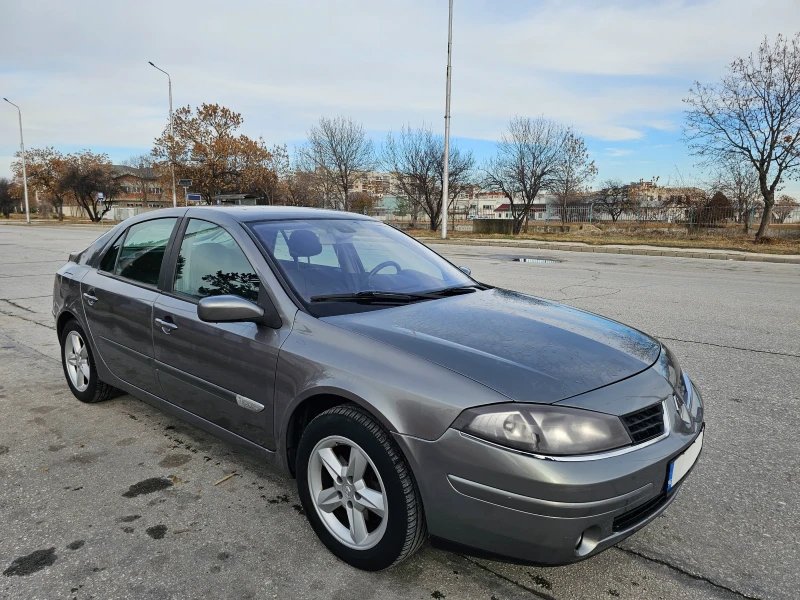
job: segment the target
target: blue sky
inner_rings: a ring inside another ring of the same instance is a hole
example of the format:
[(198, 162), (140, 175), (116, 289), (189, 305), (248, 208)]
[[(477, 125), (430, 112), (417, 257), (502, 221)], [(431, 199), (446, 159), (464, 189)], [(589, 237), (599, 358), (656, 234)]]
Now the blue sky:
[[(406, 123), (443, 128), (447, 0), (304, 0), (170, 1), (140, 0), (133, 2), (7, 0), (0, 32), (0, 94), (23, 106), (27, 147), (53, 145), (65, 152), (85, 148), (106, 152), (116, 161), (148, 150), (167, 120), (167, 78), (147, 64), (150, 59), (173, 75), (175, 106), (217, 101), (243, 114), (243, 133), (275, 143), (297, 144), (320, 115), (344, 114), (360, 121), (377, 141)], [(581, 131), (600, 171), (596, 183), (611, 177), (631, 181), (659, 176), (661, 184), (697, 174), (681, 140), (682, 101), (693, 80), (716, 81), (733, 58), (754, 51), (764, 35), (793, 34), (784, 25), (800, 23), (800, 4), (795, 0), (596, 1), (582, 0), (455, 0), (453, 59), (452, 135), (480, 158), (487, 156), (511, 116), (546, 116)], [(0, 176), (7, 176), (12, 155), (19, 143), (15, 110), (4, 102), (0, 109)]]

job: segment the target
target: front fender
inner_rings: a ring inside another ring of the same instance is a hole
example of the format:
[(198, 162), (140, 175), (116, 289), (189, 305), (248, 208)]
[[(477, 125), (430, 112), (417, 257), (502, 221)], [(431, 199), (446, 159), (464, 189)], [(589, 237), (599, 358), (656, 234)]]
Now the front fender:
[(338, 327), (301, 312), (297, 314), (293, 330), (282, 347), (278, 362), (274, 408), (274, 421), (280, 450), (285, 449), (287, 432), (293, 413), (302, 402), (313, 396), (323, 394), (337, 395), (362, 406), (373, 414), (391, 432), (431, 440), (438, 439), (466, 407), (508, 401), (507, 398), (464, 376), (392, 346)]

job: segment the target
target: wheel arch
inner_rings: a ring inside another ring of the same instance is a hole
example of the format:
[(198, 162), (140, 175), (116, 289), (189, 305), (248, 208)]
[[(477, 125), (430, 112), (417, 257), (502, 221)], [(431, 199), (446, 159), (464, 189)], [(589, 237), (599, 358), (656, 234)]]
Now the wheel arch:
[(56, 330), (59, 341), (66, 325), (69, 321), (74, 320), (80, 324), (80, 322), (75, 314), (74, 314), (69, 310), (63, 310), (59, 315), (56, 322)]
[(297, 448), (302, 434), (306, 427), (316, 416), (333, 407), (350, 403), (360, 406), (366, 410), (378, 420), (389, 432), (396, 432), (395, 428), (391, 423), (375, 406), (358, 396), (341, 389), (330, 388), (323, 388), (310, 391), (300, 397), (296, 398), (287, 411), (282, 428), (281, 460), (294, 478), (296, 471), (295, 463)]

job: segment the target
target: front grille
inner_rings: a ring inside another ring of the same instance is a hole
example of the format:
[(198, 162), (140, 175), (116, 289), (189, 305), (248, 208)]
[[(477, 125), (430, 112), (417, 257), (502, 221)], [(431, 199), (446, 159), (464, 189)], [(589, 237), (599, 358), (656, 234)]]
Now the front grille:
[(660, 403), (621, 417), (634, 445), (639, 444), (658, 437), (664, 433), (664, 421), (662, 404)]
[(629, 528), (644, 520), (658, 510), (667, 501), (667, 494), (663, 492), (661, 494), (627, 512), (616, 517), (613, 521), (613, 531), (618, 532)]

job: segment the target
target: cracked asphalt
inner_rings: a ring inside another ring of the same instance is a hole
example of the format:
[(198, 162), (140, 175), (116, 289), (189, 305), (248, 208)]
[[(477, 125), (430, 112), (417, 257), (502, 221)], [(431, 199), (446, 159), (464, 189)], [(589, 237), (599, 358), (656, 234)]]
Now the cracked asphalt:
[[(369, 575), (338, 562), (318, 541), (302, 516), (293, 480), (269, 466), (129, 396), (90, 406), (75, 401), (64, 382), (50, 309), (53, 272), (66, 261), (68, 251), (81, 249), (101, 233), (97, 227), (0, 226), (0, 577), (0, 598), (26, 599), (197, 598), (565, 599), (798, 598), (800, 583), (800, 456), (796, 434), (800, 427), (800, 266), (789, 265), (433, 244), (433, 248), (457, 264), (469, 266), (478, 280), (556, 300), (626, 322), (667, 342), (705, 394), (707, 426), (706, 444), (701, 460), (671, 507), (651, 525), (618, 546), (590, 560), (567, 567), (541, 569), (473, 559), (426, 548), (398, 568)], [(514, 263), (513, 257), (550, 258), (556, 263)]]

